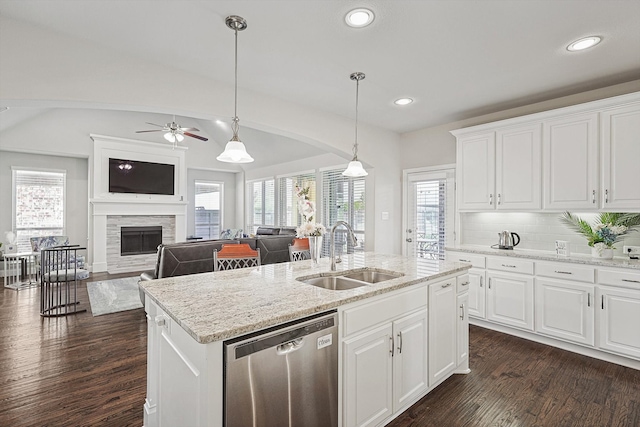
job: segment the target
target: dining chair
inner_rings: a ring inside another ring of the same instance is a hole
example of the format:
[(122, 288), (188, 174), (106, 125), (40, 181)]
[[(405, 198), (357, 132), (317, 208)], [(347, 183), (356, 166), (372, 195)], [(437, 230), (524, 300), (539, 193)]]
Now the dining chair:
[(261, 265), (260, 258), (260, 249), (258, 248), (254, 250), (248, 244), (242, 243), (244, 244), (224, 244), (220, 251), (214, 249), (213, 259), (214, 263), (213, 267), (213, 271), (221, 271), (228, 270), (251, 267), (258, 267)]
[(310, 253), (309, 240), (308, 238), (294, 238), (291, 244), (288, 246), (289, 250), (289, 257), (291, 262), (306, 260), (310, 259), (311, 257)]

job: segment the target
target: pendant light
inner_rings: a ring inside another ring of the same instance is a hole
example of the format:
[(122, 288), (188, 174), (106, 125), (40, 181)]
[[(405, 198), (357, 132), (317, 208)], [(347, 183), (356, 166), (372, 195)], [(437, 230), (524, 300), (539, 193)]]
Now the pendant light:
[(350, 79), (356, 81), (356, 110), (355, 133), (355, 141), (353, 149), (353, 153), (354, 155), (352, 160), (349, 164), (346, 170), (342, 172), (342, 175), (349, 177), (360, 177), (367, 176), (368, 174), (357, 157), (358, 145), (358, 112), (359, 90), (359, 82), (365, 78), (365, 74), (361, 72), (355, 72), (350, 75)]
[(247, 152), (245, 146), (238, 137), (239, 121), (237, 114), (237, 73), (238, 67), (237, 63), (238, 51), (238, 32), (247, 28), (247, 24), (245, 19), (239, 16), (231, 15), (226, 18), (225, 22), (227, 26), (235, 32), (235, 82), (234, 115), (232, 126), (233, 135), (230, 141), (226, 144), (224, 152), (217, 157), (218, 161), (233, 163), (249, 163), (255, 161)]

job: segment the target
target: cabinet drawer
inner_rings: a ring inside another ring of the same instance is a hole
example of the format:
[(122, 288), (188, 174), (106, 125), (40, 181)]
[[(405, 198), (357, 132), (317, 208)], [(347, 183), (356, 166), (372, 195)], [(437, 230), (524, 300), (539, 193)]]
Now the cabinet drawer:
[(598, 282), (601, 284), (620, 286), (632, 288), (636, 289), (640, 289), (640, 272), (599, 269), (598, 272)]
[(473, 254), (461, 252), (447, 252), (447, 260), (451, 261), (471, 263), (473, 267), (485, 269), (485, 265), (486, 257), (482, 255)]
[(470, 282), (469, 274), (463, 274), (465, 275), (458, 276), (456, 279), (457, 293), (460, 293), (467, 292), (469, 288)]
[(587, 266), (580, 266), (562, 263), (536, 262), (536, 275), (541, 276), (586, 282), (591, 283), (595, 283), (595, 268)]
[(346, 337), (354, 333), (376, 325), (382, 322), (392, 320), (422, 307), (426, 308), (427, 298), (427, 289), (425, 285), (418, 288), (392, 296), (383, 296), (383, 298), (350, 308), (344, 311), (343, 316), (343, 336)]
[(489, 257), (487, 260), (487, 268), (490, 269), (503, 271), (520, 273), (527, 274), (533, 274), (534, 270), (534, 262), (532, 261), (515, 258), (504, 258), (506, 257), (493, 258)]

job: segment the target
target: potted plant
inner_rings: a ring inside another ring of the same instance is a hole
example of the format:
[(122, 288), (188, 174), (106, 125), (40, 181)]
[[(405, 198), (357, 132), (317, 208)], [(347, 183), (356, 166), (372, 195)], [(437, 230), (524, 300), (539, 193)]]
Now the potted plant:
[(614, 243), (620, 241), (622, 236), (634, 230), (634, 227), (640, 226), (640, 214), (624, 213), (612, 213), (604, 212), (599, 214), (593, 225), (569, 212), (564, 212), (561, 218), (562, 222), (587, 238), (588, 244), (592, 249), (592, 257), (609, 259), (613, 258)]

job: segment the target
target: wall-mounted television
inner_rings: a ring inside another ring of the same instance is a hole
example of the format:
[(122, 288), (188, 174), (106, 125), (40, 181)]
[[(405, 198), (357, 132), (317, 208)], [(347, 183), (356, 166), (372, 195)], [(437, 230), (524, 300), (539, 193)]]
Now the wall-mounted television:
[(116, 193), (155, 194), (164, 195), (175, 195), (175, 165), (171, 164), (154, 163), (121, 159), (109, 158), (109, 193)]

